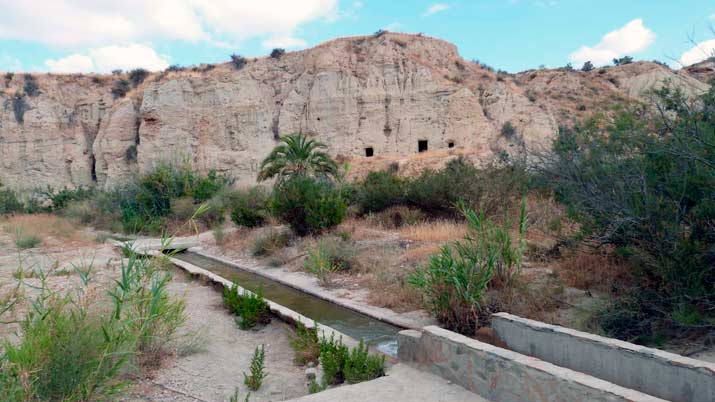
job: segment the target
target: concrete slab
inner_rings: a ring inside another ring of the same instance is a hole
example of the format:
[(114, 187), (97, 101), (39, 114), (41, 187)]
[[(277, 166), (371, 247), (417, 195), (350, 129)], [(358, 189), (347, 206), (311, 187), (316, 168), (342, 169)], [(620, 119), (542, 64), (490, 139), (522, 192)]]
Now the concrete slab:
[(409, 402), (421, 401), (442, 402), (488, 402), (487, 400), (455, 384), (449, 383), (440, 377), (420, 371), (403, 364), (397, 364), (390, 369), (387, 376), (359, 384), (342, 386), (292, 400), (296, 402)]
[(539, 358), (554, 364), (588, 374), (619, 385), (669, 400), (687, 402), (715, 401), (715, 364), (702, 361), (667, 352), (597, 335), (523, 318), (507, 313), (492, 314), (492, 326), (501, 340), (505, 342), (511, 350)]

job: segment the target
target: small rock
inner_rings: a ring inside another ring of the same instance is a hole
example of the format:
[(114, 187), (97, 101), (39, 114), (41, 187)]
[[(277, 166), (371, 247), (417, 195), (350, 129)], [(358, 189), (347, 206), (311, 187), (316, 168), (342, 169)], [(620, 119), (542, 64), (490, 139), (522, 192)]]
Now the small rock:
[(308, 369), (309, 368), (311, 368), (315, 367), (315, 362), (311, 361), (310, 360), (307, 364)]
[(310, 367), (305, 370), (306, 379), (311, 380), (315, 379), (317, 375), (317, 371), (316, 368), (312, 367)]

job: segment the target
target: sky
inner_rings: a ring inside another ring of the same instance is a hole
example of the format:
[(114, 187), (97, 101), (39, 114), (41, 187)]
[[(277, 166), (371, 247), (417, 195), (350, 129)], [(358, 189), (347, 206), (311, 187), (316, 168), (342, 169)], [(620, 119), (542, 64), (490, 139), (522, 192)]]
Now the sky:
[(275, 46), (297, 51), (337, 37), (371, 34), (380, 29), (399, 32), (419, 33), (444, 39), (457, 45), (463, 58), (483, 62), (495, 68), (516, 72), (539, 67), (560, 67), (569, 63), (578, 68), (587, 60), (597, 66), (611, 63), (613, 58), (629, 55), (638, 60), (661, 60), (676, 68), (697, 62), (715, 54), (715, 0), (454, 0), (450, 1), (360, 0), (11, 0), (0, 0), (0, 71), (46, 71), (60, 73), (93, 72), (106, 73), (116, 69), (145, 68), (159, 71), (171, 65), (189, 66), (194, 64), (224, 62), (234, 53), (249, 57), (264, 56)]

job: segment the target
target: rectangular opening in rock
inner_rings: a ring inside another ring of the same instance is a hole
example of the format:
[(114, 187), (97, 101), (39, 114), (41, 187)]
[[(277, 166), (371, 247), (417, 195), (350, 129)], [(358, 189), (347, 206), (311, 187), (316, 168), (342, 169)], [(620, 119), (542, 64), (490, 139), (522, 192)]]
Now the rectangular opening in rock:
[(455, 144), (454, 141), (449, 141), (448, 144), (448, 148), (454, 148)]
[(424, 152), (428, 150), (428, 141), (426, 140), (419, 140), (418, 143), (418, 152)]
[(374, 151), (373, 147), (366, 147), (365, 150), (365, 156), (368, 157), (372, 157), (374, 155)]

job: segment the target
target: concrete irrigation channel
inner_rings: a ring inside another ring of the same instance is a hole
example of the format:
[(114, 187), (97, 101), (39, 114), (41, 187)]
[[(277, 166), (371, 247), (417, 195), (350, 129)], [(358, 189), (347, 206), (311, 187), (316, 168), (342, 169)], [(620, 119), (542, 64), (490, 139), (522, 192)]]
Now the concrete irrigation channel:
[[(449, 402), (475, 401), (486, 402), (549, 402), (566, 401), (645, 402), (677, 401), (690, 402), (715, 402), (715, 364), (519, 317), (504, 313), (492, 315), (492, 329), (496, 338), (494, 344), (481, 342), (435, 326), (416, 328), (401, 324), (398, 319), (358, 310), (249, 268), (244, 269), (234, 262), (205, 254), (192, 243), (175, 243), (171, 248), (185, 251), (171, 254), (172, 263), (188, 272), (224, 286), (239, 285), (239, 292), (262, 292), (274, 314), (289, 322), (301, 322), (310, 327), (317, 325), (322, 334), (343, 336), (345, 343), (352, 347), (359, 339), (393, 358), (386, 377), (360, 384), (334, 388), (294, 400), (299, 402), (415, 401), (419, 400)], [(157, 254), (161, 248), (155, 240), (135, 243), (132, 247), (142, 254)]]
[(397, 335), (403, 328), (391, 324), (323, 299), (249, 271), (239, 268), (216, 259), (187, 251), (172, 255), (174, 259), (187, 262), (223, 277), (249, 291), (256, 293), (261, 292), (265, 298), (331, 328), (356, 340), (362, 339), (366, 344), (373, 346), (382, 352), (395, 357), (397, 353)]

